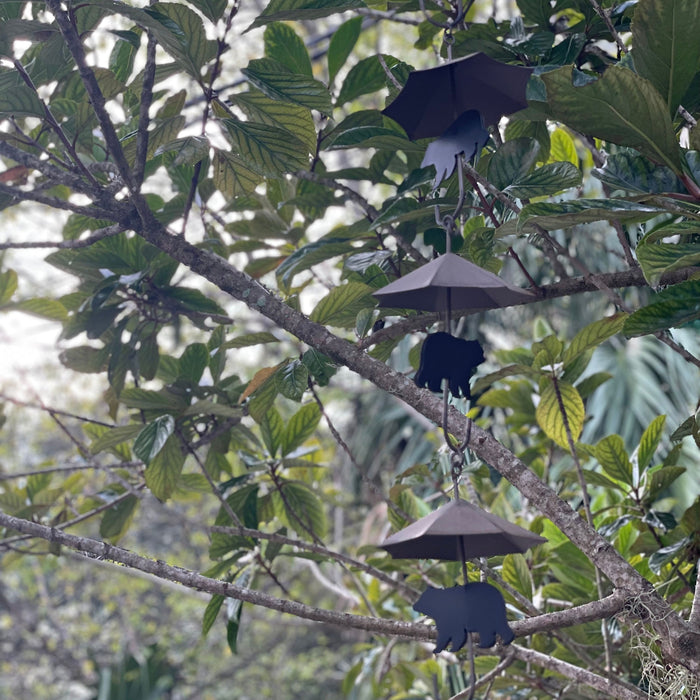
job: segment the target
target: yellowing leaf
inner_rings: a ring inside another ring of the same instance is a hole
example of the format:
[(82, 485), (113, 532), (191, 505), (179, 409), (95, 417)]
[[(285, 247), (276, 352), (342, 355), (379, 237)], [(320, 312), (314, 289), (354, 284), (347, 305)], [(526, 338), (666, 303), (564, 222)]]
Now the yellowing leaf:
[(576, 388), (565, 382), (558, 380), (555, 387), (554, 381), (549, 381), (545, 386), (536, 410), (536, 418), (538, 423), (547, 436), (563, 448), (569, 451), (569, 443), (566, 429), (565, 416), (574, 444), (578, 439), (581, 433), (585, 416), (584, 404)]

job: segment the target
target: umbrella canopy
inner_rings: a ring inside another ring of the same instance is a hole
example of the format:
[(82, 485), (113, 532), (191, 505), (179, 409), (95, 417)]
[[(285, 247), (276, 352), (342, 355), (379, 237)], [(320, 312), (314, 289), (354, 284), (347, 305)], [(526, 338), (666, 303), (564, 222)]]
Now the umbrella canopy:
[(524, 551), (548, 540), (462, 500), (453, 500), (386, 539), (380, 546), (396, 558), (433, 559), (462, 561), (462, 550), (467, 558), (502, 555)]
[(503, 115), (508, 115), (527, 107), (526, 95), (526, 85), (532, 73), (532, 68), (503, 64), (482, 53), (475, 53), (463, 58), (451, 61), (434, 68), (411, 72), (399, 96), (382, 112), (402, 125), (410, 139), (425, 138), (439, 136), (464, 112), (471, 109), (479, 110), (486, 126), (497, 123)]
[(441, 256), (373, 293), (379, 300), (381, 307), (402, 308), (430, 311), (442, 311), (450, 309), (471, 309), (476, 310), (506, 307), (537, 299), (533, 293), (506, 283), (497, 276), (453, 253), (447, 253)]

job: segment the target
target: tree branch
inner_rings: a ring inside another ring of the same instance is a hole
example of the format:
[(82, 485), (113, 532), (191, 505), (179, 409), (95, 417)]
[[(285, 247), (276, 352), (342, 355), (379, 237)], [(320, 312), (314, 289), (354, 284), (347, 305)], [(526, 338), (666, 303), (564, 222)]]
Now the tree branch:
[[(170, 235), (159, 225), (137, 232), (165, 252), (252, 309), (264, 315), (299, 339), (339, 362), (385, 391), (401, 399), (436, 424), (442, 423), (442, 402), (426, 389), (419, 389), (411, 380), (369, 356), (349, 342), (334, 335), (323, 326), (315, 323), (277, 298), (256, 281), (213, 253), (199, 249), (178, 237)], [(654, 626), (664, 626), (665, 652), (692, 671), (700, 672), (700, 638), (691, 637), (685, 623), (655, 591), (650, 583), (627, 563), (609, 542), (592, 529), (578, 514), (521, 461), (484, 430), (473, 425), (469, 445), (480, 459), (497, 470), (559, 527), (580, 550), (619, 588), (628, 589), (632, 594), (648, 596)], [(464, 416), (452, 407), (448, 420), (448, 430), (457, 437), (464, 434)]]

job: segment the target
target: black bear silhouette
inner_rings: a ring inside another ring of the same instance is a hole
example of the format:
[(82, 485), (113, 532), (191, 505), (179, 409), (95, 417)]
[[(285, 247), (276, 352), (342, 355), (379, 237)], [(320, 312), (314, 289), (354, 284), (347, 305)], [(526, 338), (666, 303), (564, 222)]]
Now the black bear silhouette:
[(507, 622), (504, 599), (499, 590), (489, 584), (481, 582), (474, 582), (445, 589), (427, 588), (413, 607), (416, 611), (435, 619), (438, 635), (434, 653), (440, 653), (451, 641), (453, 653), (462, 648), (466, 642), (468, 633), (476, 631), (479, 635), (479, 647), (488, 648), (495, 645), (497, 633), (505, 644), (510, 644), (515, 637)]
[(471, 399), (469, 381), (477, 366), (485, 360), (482, 347), (478, 341), (461, 339), (444, 332), (437, 332), (426, 337), (421, 350), (420, 365), (414, 379), (417, 386), (422, 387), (427, 385), (430, 390), (437, 392), (441, 390), (442, 379), (448, 379), (449, 389), (453, 396), (459, 397), (462, 391), (465, 398)]

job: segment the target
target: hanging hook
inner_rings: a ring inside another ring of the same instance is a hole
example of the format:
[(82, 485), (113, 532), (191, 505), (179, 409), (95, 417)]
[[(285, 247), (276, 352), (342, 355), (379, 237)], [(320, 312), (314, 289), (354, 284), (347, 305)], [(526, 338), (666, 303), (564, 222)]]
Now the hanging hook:
[(449, 18), (447, 22), (440, 22), (431, 18), (428, 14), (426, 9), (424, 0), (419, 0), (420, 8), (426, 20), (433, 25), (442, 29), (449, 30), (461, 23), (474, 1), (472, 0), (468, 3), (466, 10), (463, 7), (462, 0), (456, 0), (454, 10), (455, 8), (456, 13), (454, 18)]

